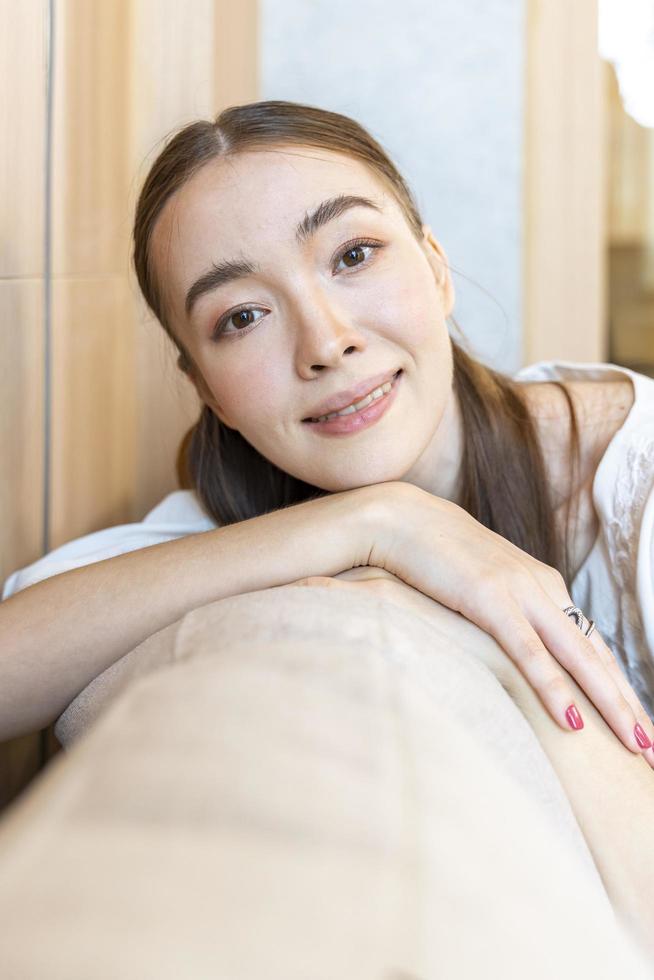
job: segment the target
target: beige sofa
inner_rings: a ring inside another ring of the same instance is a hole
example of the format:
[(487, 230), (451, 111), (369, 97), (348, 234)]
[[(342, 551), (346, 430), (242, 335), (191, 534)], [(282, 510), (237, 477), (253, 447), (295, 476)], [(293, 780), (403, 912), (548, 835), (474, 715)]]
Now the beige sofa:
[(368, 591), (315, 587), (286, 586), (224, 599), (201, 608), (151, 637), (93, 681), (58, 720), (56, 731), (65, 748), (0, 821), (0, 976), (5, 980), (412, 980), (528, 977), (532, 980), (652, 978), (654, 969), (618, 925), (592, 858), (558, 778), (527, 721), (489, 669), (467, 653), (447, 611), (431, 623)]

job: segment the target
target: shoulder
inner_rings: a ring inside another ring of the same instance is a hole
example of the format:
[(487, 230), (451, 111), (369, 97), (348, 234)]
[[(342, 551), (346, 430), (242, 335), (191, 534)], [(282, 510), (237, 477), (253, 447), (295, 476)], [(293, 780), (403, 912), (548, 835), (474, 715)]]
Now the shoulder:
[[(633, 382), (628, 376), (607, 378), (600, 380), (567, 380), (563, 382), (574, 404), (579, 422), (585, 426), (597, 428), (602, 427), (616, 431), (624, 421), (634, 403), (635, 393)], [(569, 424), (568, 402), (560, 386), (552, 381), (527, 383), (521, 386), (527, 400), (530, 414), (535, 421), (543, 426)]]
[[(634, 385), (630, 378), (626, 377), (601, 380), (584, 380), (566, 381), (565, 386), (574, 407), (583, 448), (591, 454), (602, 453), (615, 434), (624, 423), (634, 403), (635, 397)], [(568, 400), (559, 386), (552, 382), (536, 382), (522, 386), (530, 415), (548, 450), (560, 450), (569, 446), (571, 423)]]
[[(597, 380), (566, 380), (565, 385), (575, 410), (579, 436), (580, 456), (580, 467), (574, 490), (578, 491), (591, 485), (598, 466), (610, 442), (624, 423), (635, 402), (635, 386), (628, 375)], [(560, 386), (551, 382), (536, 382), (521, 385), (530, 415), (534, 423), (547, 468), (552, 477), (555, 497), (565, 499), (569, 468), (572, 430), (568, 401)]]

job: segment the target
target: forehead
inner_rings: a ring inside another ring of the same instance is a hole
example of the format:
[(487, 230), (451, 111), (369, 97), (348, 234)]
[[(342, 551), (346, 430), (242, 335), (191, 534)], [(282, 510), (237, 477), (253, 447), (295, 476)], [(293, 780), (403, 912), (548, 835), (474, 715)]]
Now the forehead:
[(226, 224), (238, 221), (246, 226), (256, 222), (257, 226), (270, 219), (281, 232), (285, 224), (294, 227), (299, 215), (288, 210), (293, 203), (297, 209), (319, 202), (321, 192), (366, 192), (384, 200), (390, 196), (382, 181), (361, 161), (336, 152), (310, 147), (292, 146), (255, 149), (210, 161), (179, 189), (163, 210), (175, 210), (180, 231), (197, 225), (206, 215), (214, 215)]
[(320, 203), (323, 198), (339, 194), (357, 193), (373, 198), (387, 211), (395, 200), (381, 179), (361, 161), (331, 151), (300, 146), (251, 150), (210, 161), (188, 180), (166, 203), (155, 225), (151, 245), (156, 262), (163, 247), (187, 250), (191, 243), (198, 245), (204, 236), (219, 241), (224, 249), (235, 246), (232, 236), (236, 230), (241, 241), (252, 232), (263, 232), (274, 227), (279, 237), (292, 233), (304, 210)]

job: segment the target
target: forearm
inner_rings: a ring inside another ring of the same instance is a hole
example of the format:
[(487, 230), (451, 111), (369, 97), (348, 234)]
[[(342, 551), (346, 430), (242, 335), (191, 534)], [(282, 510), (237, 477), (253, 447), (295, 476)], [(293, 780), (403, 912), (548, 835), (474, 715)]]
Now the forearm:
[(174, 622), (193, 609), (222, 598), (281, 585), (307, 575), (333, 575), (368, 559), (376, 512), (374, 488), (362, 488), (319, 498), (233, 525), (140, 549), (56, 575), (13, 595), (0, 604), (0, 742), (47, 726), (93, 678), (152, 634)]
[(579, 732), (566, 732), (557, 725), (519, 669), (490, 635), (396, 578), (394, 584), (388, 591), (389, 599), (395, 595), (402, 605), (435, 622), (442, 628), (445, 621), (462, 654), (471, 656), (485, 664), (516, 703), (533, 729), (559, 778), (592, 854), (616, 913), (654, 958), (654, 848), (649, 814), (654, 813), (654, 773), (645, 760), (625, 747), (569, 674), (567, 678), (586, 726)]
[[(478, 537), (480, 547), (493, 556), (496, 568), (512, 560), (514, 572), (526, 573), (509, 553), (511, 545), (501, 542), (497, 545), (482, 526), (468, 526), (469, 516), (450, 503), (428, 495), (415, 494), (407, 484), (405, 518), (410, 518), (410, 533), (403, 533), (396, 513), (388, 519), (378, 535), (370, 563), (387, 569), (398, 582), (388, 591), (422, 616), (435, 616), (442, 622), (444, 615), (463, 650), (486, 664), (514, 699), (533, 728), (556, 771), (591, 850), (617, 913), (636, 933), (654, 957), (654, 853), (648, 816), (654, 811), (654, 775), (646, 760), (626, 747), (569, 674), (567, 682), (586, 724), (582, 731), (562, 730), (510, 657), (489, 634), (430, 597), (441, 593), (452, 598), (451, 577), (459, 573), (459, 588), (464, 577), (457, 547), (467, 546), (465, 561), (475, 565), (473, 542)], [(430, 561), (430, 553), (444, 539), (448, 545), (453, 561)]]
[(642, 756), (629, 751), (619, 740), (570, 675), (568, 681), (572, 688), (585, 725), (581, 732), (563, 732), (546, 711), (534, 691), (515, 666), (498, 647), (496, 652), (507, 662), (502, 665), (502, 682), (531, 725), (565, 789), (578, 822), (583, 832), (617, 914), (639, 939), (646, 950), (654, 957), (654, 852), (650, 816), (654, 811), (654, 773)]

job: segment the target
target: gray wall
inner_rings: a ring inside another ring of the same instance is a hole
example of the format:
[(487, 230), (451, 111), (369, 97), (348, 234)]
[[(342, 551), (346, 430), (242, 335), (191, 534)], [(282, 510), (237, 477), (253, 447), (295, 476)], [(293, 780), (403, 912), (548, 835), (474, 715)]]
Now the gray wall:
[(524, 0), (461, 0), (457, 4), (443, 0), (358, 0), (260, 0), (261, 99), (288, 99), (312, 104), (355, 117), (384, 145), (412, 187), (423, 216), (449, 254), (457, 296), (454, 314), (479, 358), (508, 373), (521, 367), (521, 278), (522, 118), (524, 31)]

